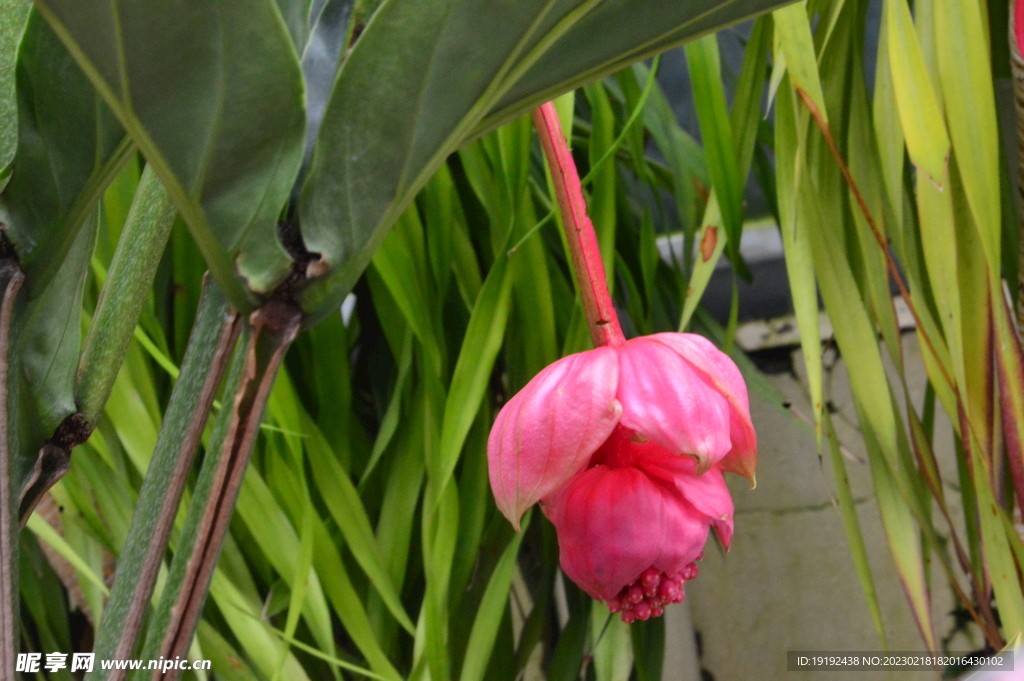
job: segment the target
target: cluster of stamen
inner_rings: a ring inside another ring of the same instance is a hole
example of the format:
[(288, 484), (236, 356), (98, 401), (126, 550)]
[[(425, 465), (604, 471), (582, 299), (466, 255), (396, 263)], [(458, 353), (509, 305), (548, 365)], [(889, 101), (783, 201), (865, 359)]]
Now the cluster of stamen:
[(684, 599), (684, 581), (696, 578), (699, 572), (696, 563), (690, 563), (677, 573), (669, 575), (652, 567), (648, 568), (633, 582), (622, 589), (617, 596), (608, 601), (608, 608), (613, 613), (621, 613), (622, 620), (627, 623), (659, 616), (663, 614), (665, 606), (671, 603), (681, 603)]

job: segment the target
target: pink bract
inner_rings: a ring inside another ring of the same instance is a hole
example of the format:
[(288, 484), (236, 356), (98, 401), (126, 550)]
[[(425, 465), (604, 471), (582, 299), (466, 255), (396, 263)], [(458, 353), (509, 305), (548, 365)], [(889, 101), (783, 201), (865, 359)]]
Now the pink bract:
[(518, 530), (522, 514), (531, 506), (566, 482), (587, 463), (593, 453), (612, 431), (619, 419), (621, 410), (615, 395), (618, 373), (615, 350), (605, 347), (563, 358), (546, 367), (506, 404), (497, 417), (488, 440), (489, 475), (491, 485), (498, 507)]
[(660, 486), (640, 469), (630, 467), (617, 469), (599, 465), (582, 472), (559, 496), (556, 503), (545, 504), (546, 511), (558, 531), (561, 566), (566, 575), (592, 596), (601, 600), (609, 601), (650, 566), (664, 574), (674, 574), (698, 558), (707, 539), (709, 526), (700, 515), (687, 508), (677, 496)]

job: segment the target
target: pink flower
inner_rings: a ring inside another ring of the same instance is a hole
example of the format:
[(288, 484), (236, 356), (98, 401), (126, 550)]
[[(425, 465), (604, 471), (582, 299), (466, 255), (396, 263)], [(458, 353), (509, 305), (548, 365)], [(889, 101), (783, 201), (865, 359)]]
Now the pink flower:
[(693, 578), (711, 526), (728, 549), (733, 529), (733, 505), (721, 471), (730, 471), (753, 479), (756, 456), (756, 437), (751, 423), (745, 385), (734, 363), (704, 338), (695, 334), (661, 333), (569, 356), (549, 365), (505, 405), (497, 417), (488, 442), (490, 482), (500, 511), (518, 528), (523, 512), (538, 500), (558, 531), (562, 571), (593, 597), (605, 601), (627, 621), (660, 615), (665, 603), (682, 601), (684, 580)]
[(694, 577), (711, 526), (728, 549), (733, 529), (733, 505), (721, 471), (732, 471), (753, 480), (757, 442), (750, 419), (745, 385), (735, 365), (702, 336), (666, 332), (625, 341), (611, 297), (594, 228), (587, 215), (581, 184), (552, 102), (535, 109), (533, 117), (551, 174), (581, 300), (596, 349), (564, 358), (545, 368), (501, 409), (488, 441), (489, 476), (498, 507), (518, 530), (522, 514), (538, 500), (557, 529), (563, 571), (593, 597), (604, 601), (627, 622), (659, 615), (666, 604), (683, 600), (683, 582)]

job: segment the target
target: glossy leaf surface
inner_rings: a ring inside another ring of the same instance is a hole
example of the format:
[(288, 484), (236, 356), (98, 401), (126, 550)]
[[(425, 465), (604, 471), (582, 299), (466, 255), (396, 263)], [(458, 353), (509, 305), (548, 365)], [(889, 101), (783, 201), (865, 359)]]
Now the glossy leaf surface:
[(307, 248), (322, 255), (332, 273), (308, 290), (302, 304), (307, 311), (322, 314), (335, 307), (350, 289), (386, 233), (418, 191), (449, 154), (468, 141), (562, 93), (701, 34), (782, 4), (768, 0), (744, 3), (659, 0), (642, 8), (621, 1), (573, 0), (496, 3), (477, 0), (394, 1), (382, 3), (341, 68), (324, 119), (300, 205), (300, 218)]
[(266, 293), (285, 277), (291, 261), (276, 238), (277, 221), (292, 188), (301, 160), (304, 123), (301, 76), (297, 56), (277, 6), (270, 0), (242, 3), (197, 2), (184, 5), (170, 1), (81, 3), (63, 0), (48, 0), (38, 5), (159, 175), (190, 228), (210, 268), (235, 305), (244, 309), (253, 292)]
[(18, 46), (25, 24), (30, 6), (18, 0), (4, 0), (0, 5), (0, 183), (7, 173), (3, 170), (13, 157), (17, 144), (17, 105), (15, 75), (15, 65)]
[(65, 417), (75, 411), (72, 387), (81, 338), (82, 287), (92, 253), (96, 226), (95, 205), (107, 185), (132, 149), (124, 140), (123, 130), (43, 18), (34, 12), (30, 17), (18, 53), (17, 81), (19, 138), (10, 182), (0, 197), (0, 219), (27, 276), (16, 314), (17, 331), (14, 343), (19, 353), (22, 388), (19, 396), (22, 427), (20, 454), (31, 460)]

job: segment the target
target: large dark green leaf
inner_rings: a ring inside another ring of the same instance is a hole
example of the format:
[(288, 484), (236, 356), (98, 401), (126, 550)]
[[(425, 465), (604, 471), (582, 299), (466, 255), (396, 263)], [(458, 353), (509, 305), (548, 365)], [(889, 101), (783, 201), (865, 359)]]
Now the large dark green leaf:
[(15, 66), (18, 44), (24, 28), (30, 5), (22, 0), (0, 0), (0, 189), (6, 174), (4, 170), (14, 155), (17, 144), (17, 126), (15, 72)]
[(49, 26), (38, 14), (32, 13), (21, 42), (17, 64), (18, 126), (19, 134), (10, 183), (0, 197), (0, 221), (6, 226), (4, 233), (13, 243), (26, 276), (15, 313), (15, 351), (19, 358), (19, 409), (21, 421), (20, 453), (28, 463), (66, 417), (76, 411), (71, 391), (80, 347), (82, 284), (91, 259), (95, 234), (95, 203), (132, 149), (118, 123)]
[(321, 314), (335, 306), (359, 276), (384, 234), (443, 160), (463, 143), (520, 115), (548, 99), (688, 39), (784, 3), (777, 0), (754, 0), (742, 3), (726, 0), (533, 0), (497, 3), (492, 0), (388, 0), (379, 7), (342, 67), (329, 103), (299, 207), (302, 230), (308, 250), (320, 254), (331, 269), (330, 275), (307, 290), (303, 307)]
[(294, 183), (301, 161), (304, 130), (303, 93), (298, 57), (275, 1), (221, 2), (205, 0), (183, 3), (170, 0), (80, 2), (76, 0), (40, 0), (37, 4), (153, 166), (193, 233), (216, 279), (242, 310), (252, 304), (252, 292), (269, 292), (289, 273), (290, 259), (276, 237), (277, 222)]
[(516, 62), (516, 70), (526, 69), (478, 126), (476, 134), (481, 134), (529, 111), (553, 97), (697, 37), (786, 4), (792, 0), (560, 0), (556, 2), (530, 2), (534, 7), (552, 7), (544, 26), (530, 43), (530, 51)]
[[(28, 270), (30, 287), (46, 285), (76, 237), (77, 231), (120, 163), (109, 164), (125, 134), (62, 44), (38, 14), (33, 11), (20, 46), (16, 70), (19, 138), (10, 182), (0, 199), (0, 220), (5, 224), (8, 238), (15, 244), (22, 266)], [(41, 270), (48, 271), (49, 277), (38, 274)]]
[(309, 38), (311, 23), (310, 19), (311, 7), (311, 0), (275, 0), (276, 4), (297, 52), (301, 53)]
[(75, 231), (76, 237), (54, 278), (43, 285), (34, 285), (30, 274), (21, 293), (22, 298), (16, 312), (16, 346), (20, 363), (19, 413), (21, 421), (20, 453), (29, 467), (34, 465), (39, 451), (67, 417), (77, 412), (73, 389), (81, 344), (81, 310), (85, 275), (89, 268), (95, 243), (97, 221), (94, 213), (90, 213), (83, 226)]

